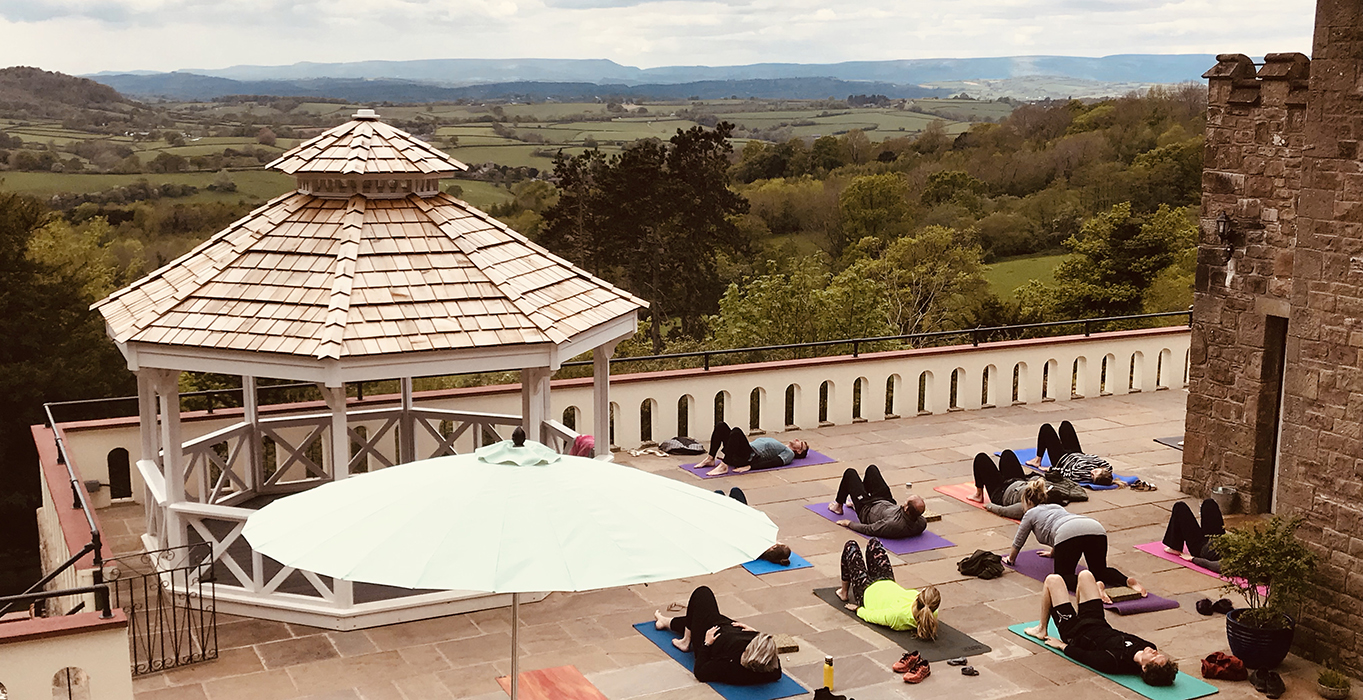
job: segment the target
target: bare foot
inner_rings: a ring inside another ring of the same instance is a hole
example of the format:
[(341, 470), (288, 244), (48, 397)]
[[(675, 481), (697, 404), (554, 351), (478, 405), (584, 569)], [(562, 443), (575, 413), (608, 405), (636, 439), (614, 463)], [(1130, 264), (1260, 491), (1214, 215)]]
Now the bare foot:
[(1128, 586), (1140, 594), (1142, 598), (1149, 596), (1147, 589), (1134, 578), (1128, 578), (1127, 583)]
[(843, 514), (844, 510), (843, 504), (835, 502), (830, 502), (827, 507), (829, 511), (835, 514), (839, 515)]
[(747, 465), (735, 468), (733, 471), (736, 474), (741, 473), (745, 473), (751, 469), (751, 465)]
[(848, 600), (848, 595), (846, 590), (844, 587), (840, 587), (836, 590), (836, 594), (839, 599), (845, 602)]
[(1025, 462), (1026, 465), (1032, 467), (1037, 467), (1041, 466), (1042, 459), (1038, 456), (1030, 459)]
[(673, 645), (678, 649), (683, 652), (690, 652), (689, 644), (685, 638), (678, 638), (671, 640)]
[(720, 461), (714, 468), (707, 472), (707, 476), (719, 476), (728, 473), (729, 469), (727, 465)]
[(1045, 643), (1048, 637), (1045, 628), (1039, 625), (1038, 627), (1024, 629), (1024, 631), (1027, 635)]
[(670, 624), (671, 618), (665, 616), (659, 611), (655, 611), (655, 629), (660, 631), (670, 628)]
[(1168, 553), (1176, 555), (1185, 560), (1191, 561), (1194, 557), (1189, 553), (1187, 553), (1182, 550), (1176, 550), (1167, 546), (1163, 549)]
[(1097, 585), (1100, 595), (1101, 600), (1106, 604), (1112, 604), (1113, 602), (1109, 594), (1107, 593), (1105, 584), (1098, 580)]
[(695, 465), (696, 468), (702, 468), (712, 466), (717, 463), (715, 457), (708, 455), (706, 455), (702, 460)]
[(967, 500), (979, 503), (984, 503), (985, 501), (984, 496), (982, 492), (978, 492), (974, 495), (967, 495)]

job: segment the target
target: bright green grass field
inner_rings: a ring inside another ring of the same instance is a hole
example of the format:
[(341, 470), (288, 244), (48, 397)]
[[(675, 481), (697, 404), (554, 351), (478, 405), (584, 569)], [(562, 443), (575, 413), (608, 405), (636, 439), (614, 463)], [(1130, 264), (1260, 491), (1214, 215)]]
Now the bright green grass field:
[[(203, 189), (220, 177), (217, 172), (202, 172), (167, 174), (113, 174), (6, 172), (0, 175), (0, 190), (20, 192), (40, 196), (49, 196), (63, 192), (97, 192), (133, 183), (140, 179), (146, 179), (153, 184), (171, 183), (192, 185)], [(216, 201), (235, 201), (245, 198), (269, 199), (295, 188), (294, 178), (279, 172), (259, 170), (230, 172), (230, 176), (237, 185), (239, 191), (231, 193), (218, 193), (202, 191), (192, 197), (169, 200), (177, 202)]]
[(1001, 299), (1011, 299), (1016, 288), (1033, 279), (1046, 283), (1054, 283), (1054, 272), (1057, 265), (1067, 256), (1062, 255), (1043, 255), (1008, 258), (987, 266), (985, 275), (993, 292)]
[(490, 182), (467, 180), (448, 179), (442, 181), (442, 189), (453, 184), (460, 186), (463, 190), (460, 198), (477, 208), (485, 211), (495, 204), (503, 203), (511, 200), (513, 196), (509, 190)]

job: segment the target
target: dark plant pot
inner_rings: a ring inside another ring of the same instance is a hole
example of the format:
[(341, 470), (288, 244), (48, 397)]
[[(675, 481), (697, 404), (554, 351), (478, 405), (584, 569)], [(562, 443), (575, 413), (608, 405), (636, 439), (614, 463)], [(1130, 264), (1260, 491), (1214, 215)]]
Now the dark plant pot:
[(1247, 669), (1273, 669), (1280, 665), (1289, 653), (1294, 636), (1295, 621), (1287, 614), (1282, 615), (1288, 626), (1281, 629), (1262, 629), (1241, 623), (1237, 619), (1248, 609), (1240, 608), (1227, 613), (1227, 637), (1232, 654), (1240, 659)]

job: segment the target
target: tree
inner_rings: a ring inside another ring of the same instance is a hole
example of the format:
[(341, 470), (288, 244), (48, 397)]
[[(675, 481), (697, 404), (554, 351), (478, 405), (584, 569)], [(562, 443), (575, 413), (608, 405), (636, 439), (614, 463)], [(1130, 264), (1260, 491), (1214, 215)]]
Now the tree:
[(662, 326), (676, 316), (683, 332), (696, 337), (702, 331), (704, 315), (715, 311), (723, 287), (716, 274), (717, 256), (721, 251), (745, 253), (748, 242), (730, 218), (748, 212), (747, 201), (727, 187), (732, 124), (720, 122), (712, 131), (699, 126), (677, 133), (665, 144), (655, 140), (642, 140), (609, 157), (595, 151), (556, 160), (555, 174), (561, 194), (557, 203), (545, 210), (542, 242), (565, 257), (649, 300), (650, 332), (655, 352), (663, 350)]
[(846, 245), (867, 236), (875, 237), (887, 241), (905, 234), (908, 223), (910, 190), (907, 181), (898, 172), (856, 177), (842, 193), (839, 200), (839, 210), (842, 220), (840, 240), (835, 241), (833, 255), (841, 255)]
[(935, 172), (930, 175), (920, 196), (923, 203), (930, 206), (954, 200), (970, 209), (972, 203), (978, 208), (978, 198), (986, 194), (987, 188), (984, 183), (965, 172), (957, 170)]
[(754, 277), (742, 286), (731, 284), (719, 302), (720, 313), (709, 320), (716, 347), (734, 348), (889, 335), (896, 331), (887, 323), (883, 296), (874, 280), (847, 272), (834, 276), (825, 269), (826, 264), (817, 258), (809, 257), (791, 261), (790, 270)]
[(263, 127), (257, 132), (256, 139), (258, 143), (267, 146), (275, 146), (277, 139), (275, 132), (268, 127)]
[(954, 230), (939, 226), (928, 226), (914, 235), (900, 238), (886, 245), (878, 239), (868, 238), (859, 241), (850, 255), (856, 258), (845, 273), (875, 280), (886, 304), (887, 321), (902, 334), (907, 334), (973, 327), (980, 306), (989, 296), (981, 249)]
[(1124, 202), (1088, 220), (1077, 235), (1067, 240), (1065, 244), (1072, 254), (1057, 267), (1055, 274), (1057, 285), (1056, 311), (1071, 317), (1128, 315), (1142, 313), (1145, 295), (1157, 277), (1179, 259), (1180, 253), (1195, 245), (1197, 230), (1187, 209), (1161, 205), (1155, 213), (1146, 217), (1133, 216), (1129, 202)]

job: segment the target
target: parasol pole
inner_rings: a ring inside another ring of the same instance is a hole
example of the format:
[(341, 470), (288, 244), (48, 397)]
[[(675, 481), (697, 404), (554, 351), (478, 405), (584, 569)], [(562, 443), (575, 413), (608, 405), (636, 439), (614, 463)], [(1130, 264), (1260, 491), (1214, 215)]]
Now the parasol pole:
[(510, 688), (510, 700), (517, 700), (519, 669), (518, 626), (519, 602), (519, 593), (512, 593), (512, 599), (511, 632), (512, 658)]

